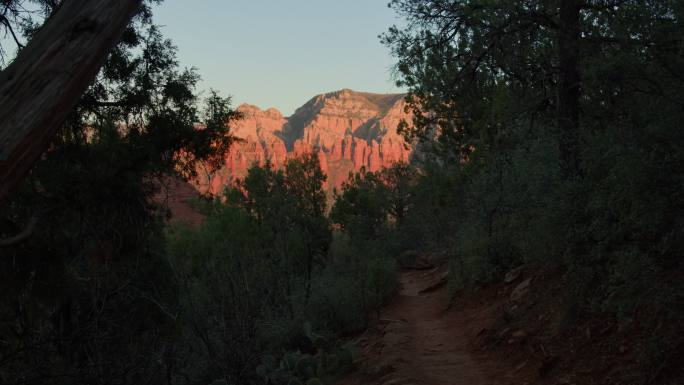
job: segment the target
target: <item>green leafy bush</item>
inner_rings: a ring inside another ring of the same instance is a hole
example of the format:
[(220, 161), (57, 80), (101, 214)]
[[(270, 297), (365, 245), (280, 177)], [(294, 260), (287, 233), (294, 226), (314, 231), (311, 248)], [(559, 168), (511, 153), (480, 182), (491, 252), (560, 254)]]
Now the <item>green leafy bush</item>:
[(343, 373), (351, 369), (358, 354), (357, 350), (353, 345), (347, 344), (339, 346), (333, 346), (334, 342), (327, 340), (324, 336), (314, 332), (310, 323), (305, 322), (303, 330), (316, 353), (303, 353), (299, 351), (285, 353), (278, 362), (273, 355), (265, 355), (256, 369), (259, 377), (272, 384), (291, 384), (314, 385), (322, 384), (335, 375)]
[(207, 216), (200, 228), (178, 227), (168, 233), (168, 246), (171, 262), (181, 286), (179, 295), (185, 355), (193, 365), (185, 370), (194, 378), (207, 379), (222, 378), (230, 382), (249, 384), (265, 380), (275, 384), (324, 382), (332, 375), (348, 368), (352, 361), (351, 348), (340, 343), (341, 336), (360, 331), (365, 327), (369, 313), (379, 308), (394, 292), (397, 286), (395, 262), (384, 254), (365, 254), (354, 248), (345, 234), (333, 234), (325, 213), (325, 196), (322, 189), (323, 178), (315, 155), (289, 161), (284, 170), (253, 167), (235, 189), (229, 191), (225, 204), (218, 201), (205, 208)]

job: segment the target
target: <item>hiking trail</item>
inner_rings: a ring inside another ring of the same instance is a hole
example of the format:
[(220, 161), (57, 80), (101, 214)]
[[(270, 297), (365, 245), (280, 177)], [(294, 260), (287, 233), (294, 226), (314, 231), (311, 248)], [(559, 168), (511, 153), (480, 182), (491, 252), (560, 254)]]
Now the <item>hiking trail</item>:
[(449, 297), (446, 285), (446, 274), (436, 268), (429, 270), (411, 270), (402, 273), (400, 278), (401, 286), (400, 292), (392, 302), (382, 310), (376, 326), (370, 329), (358, 340), (363, 352), (362, 370), (341, 382), (340, 385), (379, 384), (386, 385), (492, 385), (504, 383), (501, 379), (505, 372), (494, 363), (481, 362), (472, 356), (468, 344), (478, 323), (477, 317), (449, 308)]

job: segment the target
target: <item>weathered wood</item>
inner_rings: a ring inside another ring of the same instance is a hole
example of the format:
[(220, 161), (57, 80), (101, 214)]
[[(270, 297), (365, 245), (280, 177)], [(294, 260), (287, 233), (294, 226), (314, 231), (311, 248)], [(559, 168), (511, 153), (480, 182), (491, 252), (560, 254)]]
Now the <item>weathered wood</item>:
[(96, 75), (111, 48), (118, 42), (127, 25), (140, 7), (142, 0), (68, 0), (46, 23), (21, 52), (13, 63), (0, 74), (0, 203), (5, 200), (48, 147), (56, 131), (76, 105), (80, 97)]

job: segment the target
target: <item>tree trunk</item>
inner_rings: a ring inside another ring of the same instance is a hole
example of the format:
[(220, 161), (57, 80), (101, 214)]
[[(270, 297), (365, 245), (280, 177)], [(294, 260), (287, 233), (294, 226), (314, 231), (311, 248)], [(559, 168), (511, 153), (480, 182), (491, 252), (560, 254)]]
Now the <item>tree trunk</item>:
[(124, 30), (141, 5), (142, 0), (67, 0), (61, 7), (45, 24), (20, 53), (14, 62), (0, 74), (0, 204), (4, 201), (32, 167), (49, 145), (57, 129), (61, 126), (97, 73), (110, 51), (118, 42)]
[(558, 122), (560, 130), (559, 149), (561, 170), (565, 178), (573, 178), (579, 174), (579, 144), (580, 140), (579, 129), (579, 103), (581, 82), (579, 68), (580, 16), (581, 0), (560, 0), (560, 18), (559, 41), (558, 47), (559, 51), (560, 83), (558, 102)]

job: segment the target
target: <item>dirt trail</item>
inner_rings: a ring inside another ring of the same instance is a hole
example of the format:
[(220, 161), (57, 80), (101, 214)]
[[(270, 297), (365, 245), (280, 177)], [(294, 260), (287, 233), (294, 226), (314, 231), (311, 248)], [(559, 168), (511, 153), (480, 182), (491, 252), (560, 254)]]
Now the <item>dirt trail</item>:
[(356, 384), (413, 385), (491, 385), (504, 383), (501, 370), (491, 363), (484, 363), (474, 358), (469, 352), (468, 342), (472, 340), (472, 332), (476, 326), (477, 320), (453, 310), (447, 311), (449, 300), (446, 287), (440, 284), (445, 276), (435, 269), (427, 271), (412, 271), (404, 272), (401, 277), (402, 289), (397, 298), (381, 312), (377, 327), (359, 340), (363, 349), (364, 360), (362, 372), (346, 380), (341, 384), (348, 385)]

